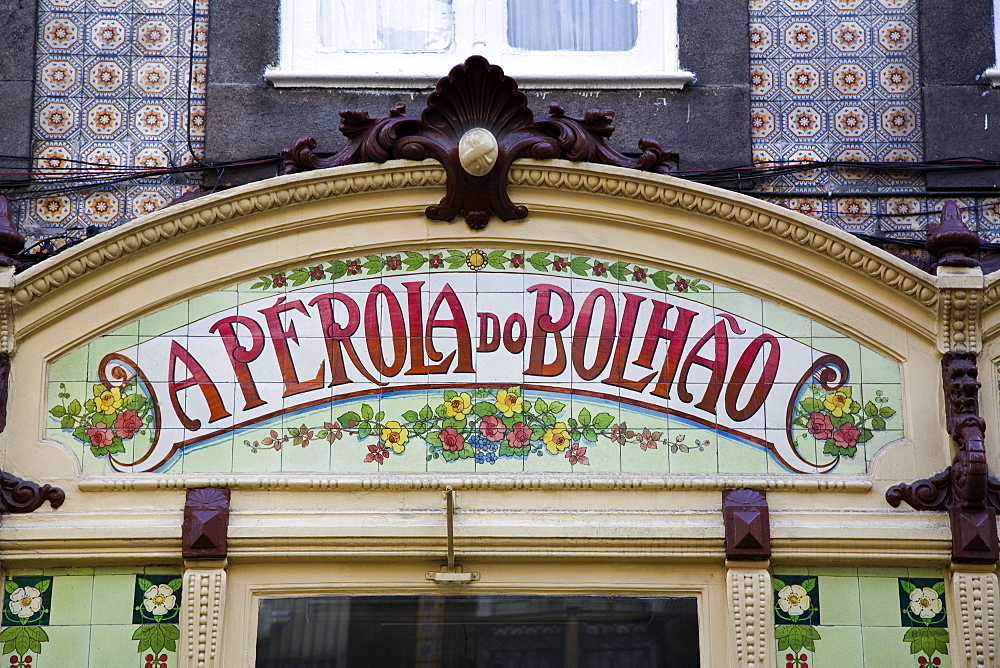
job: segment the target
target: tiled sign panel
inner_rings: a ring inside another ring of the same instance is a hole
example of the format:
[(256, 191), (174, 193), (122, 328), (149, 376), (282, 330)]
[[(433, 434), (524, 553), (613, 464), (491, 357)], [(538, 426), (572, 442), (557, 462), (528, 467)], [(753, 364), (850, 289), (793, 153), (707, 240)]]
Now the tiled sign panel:
[(785, 568), (774, 573), (774, 619), (777, 648), (776, 665), (780, 668), (822, 668), (848, 666), (928, 668), (951, 665), (949, 657), (948, 608), (941, 571), (914, 569), (870, 568)]
[(45, 436), (74, 450), (88, 472), (392, 472), (863, 473), (879, 448), (902, 437), (898, 365), (836, 331), (756, 297), (682, 273), (624, 261), (542, 251), (445, 249), (334, 259), (271, 274), (169, 307), (102, 337), (54, 362), (49, 369)]
[(15, 572), (5, 579), (0, 655), (4, 666), (23, 668), (40, 668), (76, 666), (94, 668), (174, 668), (178, 665), (177, 646), (180, 635), (181, 575), (174, 567), (148, 567), (138, 571), (133, 568), (89, 568), (53, 569), (42, 572)]

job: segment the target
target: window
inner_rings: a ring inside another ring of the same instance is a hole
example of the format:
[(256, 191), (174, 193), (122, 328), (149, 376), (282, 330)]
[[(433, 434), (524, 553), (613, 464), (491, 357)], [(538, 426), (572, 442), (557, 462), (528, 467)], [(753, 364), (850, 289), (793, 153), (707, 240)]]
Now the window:
[(313, 668), (321, 666), (526, 666), (562, 668), (569, 666), (626, 666), (694, 668), (700, 665), (697, 601), (694, 597), (557, 596), (327, 596), (261, 599), (258, 623), (255, 664), (259, 668)]
[(995, 63), (993, 67), (986, 70), (983, 75), (990, 83), (994, 87), (1000, 87), (1000, 0), (994, 0), (993, 15), (994, 37)]
[(524, 87), (549, 87), (568, 84), (578, 88), (682, 88), (693, 76), (679, 67), (675, 0), (282, 0), (280, 63), (265, 74), (275, 86), (334, 86), (362, 88), (426, 88), (469, 55), (478, 54), (501, 66)]

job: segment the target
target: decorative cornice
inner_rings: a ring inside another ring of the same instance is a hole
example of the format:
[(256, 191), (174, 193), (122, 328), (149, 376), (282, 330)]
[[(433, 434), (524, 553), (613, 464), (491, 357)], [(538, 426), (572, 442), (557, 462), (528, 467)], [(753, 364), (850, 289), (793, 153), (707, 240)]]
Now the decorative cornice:
[(771, 649), (774, 644), (773, 637), (773, 593), (771, 576), (764, 563), (761, 568), (744, 568), (741, 563), (740, 567), (727, 569), (727, 590), (729, 602), (729, 623), (733, 639), (734, 665), (744, 668), (761, 668), (774, 665)]
[(449, 222), (461, 214), (471, 229), (483, 229), (494, 215), (505, 221), (527, 217), (527, 207), (513, 204), (507, 193), (508, 171), (516, 158), (554, 159), (559, 158), (666, 173), (677, 168), (678, 156), (663, 151), (657, 142), (646, 137), (639, 141), (640, 157), (630, 158), (613, 149), (606, 140), (613, 134), (613, 111), (588, 110), (582, 118), (568, 117), (559, 105), (553, 103), (547, 116), (534, 118), (517, 83), (481, 56), (471, 56), (438, 82), (419, 118), (406, 115), (406, 106), (398, 103), (387, 116), (372, 119), (366, 111), (341, 111), (340, 131), (349, 139), (347, 146), (327, 159), (315, 154), (316, 141), (304, 136), (283, 152), (283, 174), (367, 162), (384, 162), (393, 158), (417, 160), (432, 158), (440, 162), (448, 174), (446, 194), (437, 205), (428, 206), (425, 213), (429, 219)]
[(152, 474), (91, 476), (79, 478), (79, 489), (84, 492), (113, 492), (171, 490), (202, 488), (228, 488), (236, 490), (335, 491), (352, 492), (366, 490), (391, 491), (438, 490), (450, 485), (456, 490), (526, 490), (659, 491), (669, 490), (720, 491), (737, 488), (772, 491), (868, 493), (872, 488), (872, 480), (866, 477), (841, 478), (804, 476), (691, 475), (649, 476), (532, 474), (503, 475), (486, 474), (457, 477), (449, 475), (380, 473), (375, 475), (260, 476), (256, 475), (182, 476), (156, 476)]
[(552, 170), (521, 162), (510, 170), (510, 184), (591, 193), (641, 201), (694, 212), (734, 222), (795, 243), (859, 271), (929, 308), (937, 306), (938, 290), (932, 282), (905, 263), (887, 254), (876, 255), (873, 249), (863, 247), (846, 232), (786, 211), (776, 206), (772, 208), (760, 202), (758, 207), (724, 197), (713, 196), (686, 188), (675, 180), (658, 183), (632, 178), (621, 172), (604, 176), (586, 174), (576, 170)]
[[(154, 245), (243, 217), (310, 203), (368, 193), (444, 186), (446, 172), (436, 163), (395, 162), (381, 166), (354, 166), (282, 177), (248, 185), (168, 208), (105, 232), (15, 276), (14, 306), (22, 307), (79, 278)], [(639, 173), (618, 168), (522, 160), (513, 165), (508, 177), (512, 185), (605, 195), (714, 216), (808, 248), (856, 270), (928, 308), (936, 308), (939, 292), (932, 280), (895, 258), (862, 245), (845, 232), (756, 200), (661, 175)]]

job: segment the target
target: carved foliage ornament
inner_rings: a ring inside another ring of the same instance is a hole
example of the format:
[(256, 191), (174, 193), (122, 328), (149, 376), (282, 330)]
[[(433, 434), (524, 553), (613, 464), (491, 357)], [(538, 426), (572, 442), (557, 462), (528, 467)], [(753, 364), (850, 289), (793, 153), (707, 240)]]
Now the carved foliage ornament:
[(985, 421), (979, 414), (978, 393), (980, 386), (975, 352), (950, 350), (941, 361), (946, 409), (946, 428), (959, 447), (951, 466), (930, 478), (891, 487), (886, 493), (887, 501), (896, 508), (903, 501), (918, 510), (946, 510), (950, 512), (953, 540), (953, 559), (960, 562), (975, 563), (992, 563), (998, 561), (998, 546), (996, 512), (1000, 507), (1000, 480), (990, 477), (984, 444)]
[(656, 141), (646, 138), (640, 140), (638, 157), (623, 156), (606, 142), (613, 132), (613, 111), (589, 111), (581, 118), (568, 117), (558, 104), (550, 105), (549, 114), (535, 119), (515, 81), (481, 56), (472, 56), (436, 84), (419, 119), (406, 114), (405, 104), (396, 104), (385, 117), (371, 118), (366, 111), (342, 111), (340, 130), (348, 139), (347, 145), (332, 157), (322, 157), (314, 152), (316, 141), (304, 136), (283, 152), (283, 174), (365, 162), (384, 162), (390, 159), (438, 159), (447, 173), (447, 191), (439, 203), (428, 207), (425, 214), (432, 220), (451, 221), (461, 214), (472, 229), (483, 229), (494, 215), (505, 221), (527, 217), (526, 207), (513, 204), (507, 193), (508, 172), (513, 161), (519, 158), (549, 159), (562, 158), (664, 173), (677, 169), (677, 154), (664, 152)]

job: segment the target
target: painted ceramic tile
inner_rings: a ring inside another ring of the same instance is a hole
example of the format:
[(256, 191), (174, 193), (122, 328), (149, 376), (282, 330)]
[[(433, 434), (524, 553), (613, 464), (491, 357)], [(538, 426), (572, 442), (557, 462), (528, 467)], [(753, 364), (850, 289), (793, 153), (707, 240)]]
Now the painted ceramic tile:
[[(257, 280), (165, 308), (63, 357), (50, 366), (46, 437), (83, 452), (84, 470), (130, 472), (538, 471), (542, 470), (653, 473), (864, 473), (876, 451), (901, 435), (899, 366), (828, 328), (751, 296), (670, 270), (607, 259), (529, 251), (451, 249), (338, 259), (266, 275)], [(871, 384), (861, 374), (862, 360), (872, 365)]]
[(113, 2), (109, 0), (83, 0), (73, 3), (43, 0), (39, 4), (38, 32), (35, 46), (36, 62), (33, 151), (39, 171), (55, 185), (66, 176), (110, 177), (139, 170), (150, 170), (150, 176), (121, 185), (105, 185), (73, 193), (27, 198), (19, 202), (21, 227), (32, 238), (67, 232), (78, 234), (88, 226), (107, 228), (160, 208), (189, 188), (175, 178), (156, 173), (156, 169), (193, 163), (192, 153), (200, 156), (204, 145), (204, 109), (207, 57), (207, 3), (188, 0), (164, 0), (160, 2)]
[(56, 666), (173, 668), (178, 664), (177, 649), (181, 578), (165, 569), (151, 567), (137, 574), (133, 569), (104, 568), (91, 569), (55, 569), (41, 573), (16, 573), (5, 579), (4, 610), (0, 635), (0, 654), (15, 668), (48, 668)]
[(944, 583), (938, 572), (915, 569), (810, 568), (776, 573), (773, 578), (774, 586), (775, 634), (777, 645), (776, 665), (785, 668), (821, 668), (825, 666), (912, 666), (919, 668), (950, 665)]

